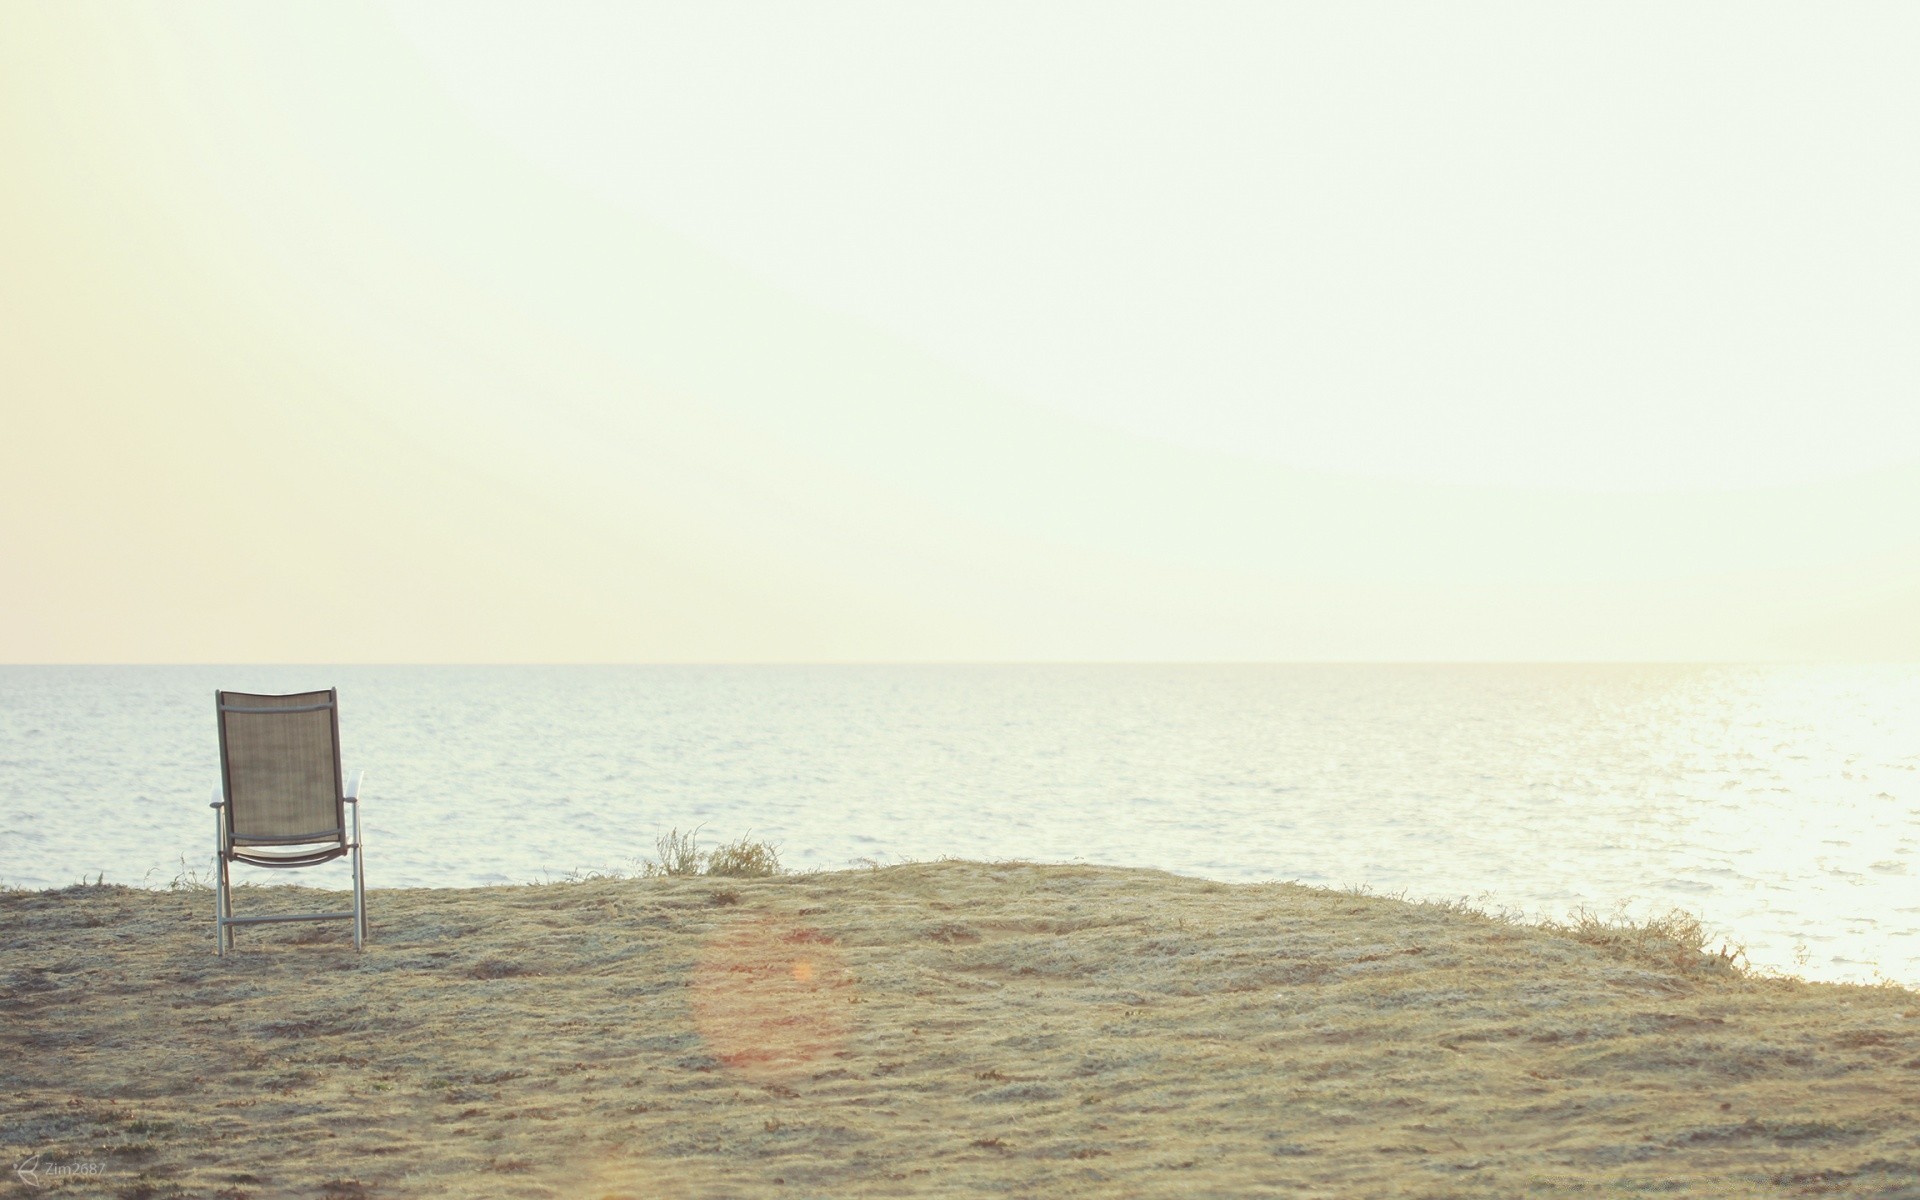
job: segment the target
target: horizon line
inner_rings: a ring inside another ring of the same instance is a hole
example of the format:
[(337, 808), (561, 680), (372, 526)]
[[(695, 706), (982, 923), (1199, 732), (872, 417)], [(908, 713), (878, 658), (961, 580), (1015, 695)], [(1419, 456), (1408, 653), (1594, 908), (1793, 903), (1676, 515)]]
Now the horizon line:
[(1513, 659), (927, 659), (819, 660), (805, 659), (729, 660), (723, 659), (601, 660), (479, 660), (385, 661), (377, 660), (139, 661), (117, 660), (15, 661), (0, 663), (0, 668), (61, 667), (216, 667), (220, 668), (343, 667), (708, 667), (863, 667), (1202, 666), (1235, 667), (1376, 666), (1876, 666), (1920, 665), (1920, 658), (1887, 658), (1625, 659), (1597, 658)]

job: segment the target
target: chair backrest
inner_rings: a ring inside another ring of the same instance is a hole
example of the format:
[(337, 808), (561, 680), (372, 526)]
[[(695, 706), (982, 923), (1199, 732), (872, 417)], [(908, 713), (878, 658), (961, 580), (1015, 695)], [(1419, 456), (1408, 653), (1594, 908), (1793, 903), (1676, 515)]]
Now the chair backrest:
[(336, 691), (332, 690), (288, 695), (259, 695), (222, 691), (216, 693), (227, 828), (232, 842), (239, 844), (295, 844), (345, 840)]

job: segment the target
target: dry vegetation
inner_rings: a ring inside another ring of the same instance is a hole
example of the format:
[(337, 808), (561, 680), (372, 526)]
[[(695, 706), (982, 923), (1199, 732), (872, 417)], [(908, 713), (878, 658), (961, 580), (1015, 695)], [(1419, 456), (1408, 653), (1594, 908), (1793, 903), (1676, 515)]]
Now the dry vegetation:
[[(206, 894), (91, 887), (0, 896), (0, 1088), (8, 1161), (103, 1164), (96, 1177), (42, 1176), (43, 1194), (155, 1197), (608, 1197), (1002, 1195), (1166, 1196), (1920, 1196), (1920, 1000), (1912, 992), (1751, 977), (1707, 949), (1687, 924), (1527, 926), (1460, 909), (1282, 885), (1226, 885), (1144, 871), (955, 862), (817, 875), (730, 879), (690, 873), (475, 890), (376, 891), (370, 899), (375, 941), (356, 956), (341, 924), (243, 930), (235, 956), (214, 958)], [(245, 890), (241, 911), (317, 902), (312, 892)]]
[[(750, 833), (730, 843), (724, 843), (710, 851), (700, 851), (698, 841), (699, 828), (683, 834), (676, 828), (656, 840), (659, 858), (642, 863), (642, 877), (710, 875), (727, 877), (756, 878), (776, 876), (782, 873), (777, 848), (767, 843), (752, 840)], [(606, 873), (596, 873), (588, 878), (605, 878), (616, 877)]]

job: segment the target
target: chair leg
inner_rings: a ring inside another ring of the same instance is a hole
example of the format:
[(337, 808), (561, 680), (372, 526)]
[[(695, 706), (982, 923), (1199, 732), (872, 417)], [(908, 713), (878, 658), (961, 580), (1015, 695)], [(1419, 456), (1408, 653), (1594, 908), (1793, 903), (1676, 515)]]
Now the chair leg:
[(236, 946), (237, 927), (233, 922), (233, 894), (234, 888), (230, 875), (230, 863), (223, 861), (223, 876), (225, 880), (224, 890), (225, 896), (227, 924), (227, 939), (226, 944), (229, 952)]
[(363, 864), (362, 859), (362, 840), (359, 805), (356, 801), (353, 806), (352, 831), (353, 841), (354, 942), (356, 950), (361, 950), (368, 934), (368, 928), (365, 913)]
[(356, 837), (356, 844), (353, 851), (354, 946), (357, 951), (362, 949), (367, 932), (367, 927), (364, 904), (364, 888), (361, 850)]
[(218, 803), (218, 792), (213, 806), (216, 822), (216, 835), (214, 873), (214, 893), (216, 917), (216, 956), (224, 956), (226, 941), (226, 928), (224, 921), (227, 914), (225, 899), (224, 850), (224, 836), (225, 830), (223, 813)]
[(222, 957), (233, 945), (233, 928), (228, 923), (232, 914), (228, 864), (224, 854), (219, 854), (216, 861), (216, 954)]

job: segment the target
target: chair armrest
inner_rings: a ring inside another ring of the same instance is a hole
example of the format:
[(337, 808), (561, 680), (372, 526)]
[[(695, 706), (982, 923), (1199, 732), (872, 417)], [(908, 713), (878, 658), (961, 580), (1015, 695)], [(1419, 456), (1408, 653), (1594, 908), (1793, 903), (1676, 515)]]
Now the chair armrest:
[(359, 791), (364, 772), (356, 769), (350, 776), (344, 792), (343, 799), (346, 803), (358, 803), (358, 791)]
[(224, 799), (221, 786), (216, 785), (212, 790), (212, 801), (209, 806), (216, 809), (224, 807)]

